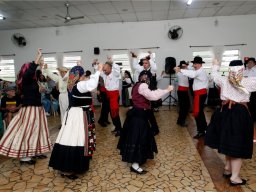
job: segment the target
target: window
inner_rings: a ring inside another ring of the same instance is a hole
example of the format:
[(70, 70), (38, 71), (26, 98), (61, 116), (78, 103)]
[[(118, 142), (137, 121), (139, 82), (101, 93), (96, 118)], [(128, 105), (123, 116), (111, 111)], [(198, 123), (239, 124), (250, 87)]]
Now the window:
[(57, 69), (56, 68), (58, 67), (56, 57), (52, 56), (48, 57), (44, 57), (44, 63), (48, 65), (48, 69), (53, 72), (57, 72)]
[(78, 61), (81, 61), (81, 56), (76, 56), (72, 55), (74, 56), (64, 56), (63, 61), (63, 66), (68, 68), (72, 68), (72, 67), (76, 66)]
[(205, 63), (204, 62), (203, 67), (207, 73), (210, 73), (212, 64), (213, 56), (213, 52), (211, 51), (199, 51), (197, 52), (193, 52), (193, 57), (198, 56), (202, 57), (202, 59)]
[(1, 68), (0, 74), (0, 78), (4, 80), (14, 82), (16, 78), (14, 64), (14, 59), (10, 58), (1, 58), (0, 61), (0, 70)]
[(238, 50), (225, 50), (222, 55), (221, 61), (221, 65), (220, 72), (223, 74), (221, 75), (226, 75), (224, 76), (228, 75), (228, 68), (230, 61), (235, 60), (239, 60), (240, 58), (240, 51)]
[(116, 55), (113, 55), (112, 58), (113, 62), (119, 65), (120, 65), (121, 70), (122, 74), (123, 74), (125, 70), (126, 70), (132, 73), (130, 64), (128, 54), (120, 54)]

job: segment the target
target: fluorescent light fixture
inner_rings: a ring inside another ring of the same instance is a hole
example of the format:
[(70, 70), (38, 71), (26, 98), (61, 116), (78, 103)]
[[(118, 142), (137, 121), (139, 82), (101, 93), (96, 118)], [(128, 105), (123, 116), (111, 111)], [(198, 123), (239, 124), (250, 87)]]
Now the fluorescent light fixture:
[(193, 0), (188, 0), (187, 2), (187, 6), (191, 5), (191, 4)]
[(0, 15), (0, 20), (5, 20), (6, 18), (2, 15)]

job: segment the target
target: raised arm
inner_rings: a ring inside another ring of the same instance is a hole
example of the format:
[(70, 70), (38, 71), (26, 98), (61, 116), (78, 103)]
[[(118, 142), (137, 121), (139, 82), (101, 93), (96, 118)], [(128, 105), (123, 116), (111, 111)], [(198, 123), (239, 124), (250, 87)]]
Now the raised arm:
[(140, 72), (143, 70), (143, 67), (139, 65), (139, 61), (136, 54), (132, 52), (130, 52), (132, 57), (132, 66), (135, 71)]
[(210, 78), (215, 82), (216, 86), (217, 84), (220, 88), (222, 83), (223, 82), (225, 77), (223, 77), (219, 74), (219, 70), (220, 66), (218, 60), (214, 59), (213, 62), (211, 73), (210, 74)]
[(103, 66), (103, 64), (99, 64), (98, 69), (98, 71), (94, 74), (93, 74), (89, 77), (91, 78), (85, 81), (82, 81), (78, 82), (77, 87), (79, 91), (79, 92), (84, 93), (89, 92), (97, 88), (100, 74), (102, 70)]
[(153, 53), (150, 51), (148, 51), (150, 59), (149, 61), (150, 63), (151, 71), (152, 73), (156, 73), (157, 71), (157, 66), (155, 60), (154, 56), (153, 58)]
[(112, 74), (116, 77), (117, 77), (121, 79), (121, 73), (120, 66), (116, 64), (113, 63), (112, 68)]
[(42, 51), (41, 53), (42, 49), (40, 48), (38, 48), (36, 57), (35, 62), (35, 64), (39, 64), (42, 57)]
[(153, 91), (148, 88), (148, 84), (144, 83), (143, 83), (139, 86), (138, 92), (142, 95), (147, 99), (151, 101), (155, 101), (159, 99), (167, 93), (173, 90), (173, 86), (169, 85), (166, 89), (162, 90), (162, 89), (153, 90)]
[(32, 62), (29, 66), (29, 67), (24, 74), (23, 77), (25, 79), (33, 78), (35, 74), (35, 72), (41, 59), (42, 55), (41, 49), (38, 49), (37, 54), (35, 61), (36, 62)]
[(49, 77), (54, 81), (58, 83), (59, 81), (59, 76), (53, 73), (48, 69), (48, 65), (46, 64), (44, 65), (44, 69), (45, 71), (47, 76)]

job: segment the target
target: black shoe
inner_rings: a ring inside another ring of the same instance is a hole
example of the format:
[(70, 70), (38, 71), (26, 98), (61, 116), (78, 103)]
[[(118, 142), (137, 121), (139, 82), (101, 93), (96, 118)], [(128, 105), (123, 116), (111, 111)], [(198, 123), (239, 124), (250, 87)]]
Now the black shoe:
[(47, 157), (47, 156), (43, 154), (39, 154), (39, 155), (34, 156), (31, 158), (40, 159), (46, 159)]
[(72, 180), (79, 179), (77, 178), (79, 177), (74, 174), (67, 175), (62, 173), (61, 174), (62, 177), (67, 177), (67, 178)]
[(115, 136), (115, 137), (120, 136), (120, 131), (116, 131)]
[(117, 131), (116, 127), (115, 129), (110, 132), (113, 134), (115, 134)]
[(105, 122), (98, 121), (98, 125), (99, 123), (101, 127), (107, 127), (107, 124), (103, 123)]
[(244, 179), (243, 178), (241, 183), (238, 183), (230, 180), (230, 185), (233, 186), (245, 185), (247, 182), (248, 181)]
[(176, 124), (182, 127), (187, 127), (187, 124), (185, 123), (178, 123)]
[(37, 162), (36, 161), (31, 159), (32, 160), (26, 161), (24, 161), (20, 160), (20, 164), (23, 165), (24, 164), (33, 165)]
[(197, 133), (198, 134), (193, 137), (194, 139), (198, 139), (204, 136), (206, 134), (203, 132), (199, 133), (201, 132)]
[(223, 177), (225, 178), (229, 178), (233, 175), (230, 173), (223, 173)]
[(154, 131), (153, 135), (155, 136), (159, 134), (159, 130), (155, 130), (157, 131)]
[(131, 166), (130, 169), (131, 172), (134, 172), (138, 174), (146, 174), (148, 172), (146, 170), (138, 171), (139, 167), (137, 170), (135, 169)]

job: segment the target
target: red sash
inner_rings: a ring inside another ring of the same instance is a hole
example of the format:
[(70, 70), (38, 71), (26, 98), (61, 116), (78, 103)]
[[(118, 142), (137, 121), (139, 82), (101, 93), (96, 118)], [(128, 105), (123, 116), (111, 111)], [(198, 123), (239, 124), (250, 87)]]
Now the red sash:
[(111, 117), (114, 118), (118, 116), (119, 114), (119, 102), (118, 104), (119, 98), (119, 90), (108, 91), (107, 89), (106, 93), (110, 103), (110, 109)]
[(189, 89), (189, 87), (179, 86), (178, 87), (178, 91), (188, 91)]
[(99, 89), (100, 91), (105, 92), (106, 92), (106, 88), (104, 86), (100, 86)]
[(207, 94), (207, 90), (205, 89), (202, 89), (194, 91), (194, 103), (193, 116), (196, 117), (198, 116), (199, 112), (200, 99), (200, 95), (202, 95)]

